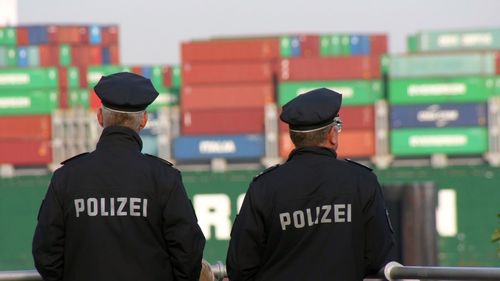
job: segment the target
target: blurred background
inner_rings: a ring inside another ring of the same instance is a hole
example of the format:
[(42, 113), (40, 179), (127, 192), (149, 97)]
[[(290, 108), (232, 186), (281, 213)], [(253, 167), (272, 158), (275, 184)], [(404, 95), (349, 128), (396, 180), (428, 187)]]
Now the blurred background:
[(207, 240), (205, 257), (209, 262), (224, 261), (232, 223), (251, 179), (266, 167), (285, 161), (293, 146), (287, 134), (287, 127), (278, 118), (281, 106), (299, 94), (318, 87), (328, 87), (343, 94), (343, 107), (339, 113), (345, 125), (340, 137), (339, 158), (351, 158), (373, 168), (383, 186), (399, 245), (399, 261), (406, 265), (499, 266), (498, 243), (492, 243), (492, 235), (500, 225), (497, 216), (500, 211), (500, 31), (499, 3), (495, 0), (385, 1), (214, 1), (145, 1), (0, 0), (0, 270), (32, 269), (31, 244), (37, 213), (52, 173), (63, 160), (94, 148), (100, 133), (94, 111), (101, 106), (92, 88), (101, 76), (121, 71), (131, 71), (150, 78), (161, 95), (150, 107), (150, 122), (141, 135), (144, 145), (143, 151), (171, 161), (183, 172), (183, 178)]

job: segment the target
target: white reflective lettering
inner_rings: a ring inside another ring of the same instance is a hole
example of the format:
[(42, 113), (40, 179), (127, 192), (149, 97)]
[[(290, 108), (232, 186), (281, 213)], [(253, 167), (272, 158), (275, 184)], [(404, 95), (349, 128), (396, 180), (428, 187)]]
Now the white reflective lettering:
[(345, 222), (345, 218), (340, 216), (345, 216), (345, 212), (343, 210), (345, 209), (345, 205), (343, 204), (335, 204), (334, 207), (334, 222)]
[(127, 202), (127, 198), (125, 197), (119, 197), (118, 199), (117, 197), (117, 202), (121, 203), (120, 204), (116, 213), (117, 216), (125, 216), (128, 214), (125, 212), (123, 212), (123, 210)]
[(79, 217), (80, 213), (84, 211), (85, 207), (84, 203), (84, 199), (76, 199), (74, 200), (76, 215), (76, 217)]
[(114, 216), (115, 216), (115, 198), (111, 197), (113, 198), (110, 198), (110, 212), (111, 214), (109, 215)]
[(305, 225), (305, 220), (303, 211), (299, 210), (293, 213), (294, 224), (295, 228), (303, 228)]
[(147, 217), (147, 211), (148, 201), (147, 199), (143, 199), (143, 217)]
[(100, 198), (100, 202), (101, 206), (100, 205), (101, 212), (100, 216), (109, 216), (109, 212), (105, 210), (106, 202), (105, 204), (106, 199), (104, 198)]
[(87, 212), (88, 216), (97, 216), (98, 212), (98, 200), (95, 198), (91, 198), (87, 199)]
[(129, 211), (130, 216), (138, 216), (142, 215), (140, 214), (141, 204), (140, 206), (141, 199), (139, 198), (130, 198), (129, 206), (130, 212)]
[(330, 223), (332, 222), (331, 218), (328, 218), (328, 216), (330, 213), (331, 209), (331, 205), (324, 205), (320, 208), (325, 211), (321, 219), (321, 223)]
[(279, 218), (280, 216), (280, 221), (282, 229), (282, 230), (286, 230), (286, 227), (290, 225), (291, 223), (290, 213), (280, 213)]

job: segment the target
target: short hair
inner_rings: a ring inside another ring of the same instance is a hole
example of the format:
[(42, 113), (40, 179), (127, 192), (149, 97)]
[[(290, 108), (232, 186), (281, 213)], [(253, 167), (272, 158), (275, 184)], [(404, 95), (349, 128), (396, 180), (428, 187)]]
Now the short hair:
[(308, 132), (304, 132), (290, 131), (290, 137), (292, 141), (296, 148), (304, 147), (308, 147), (319, 146), (325, 142), (328, 132), (332, 129), (333, 125), (330, 125), (326, 127), (316, 131)]
[(141, 122), (143, 117), (144, 111), (134, 112), (118, 112), (107, 108), (103, 106), (102, 108), (103, 118), (103, 123), (104, 127), (113, 126), (122, 126), (127, 127), (135, 131), (139, 131)]

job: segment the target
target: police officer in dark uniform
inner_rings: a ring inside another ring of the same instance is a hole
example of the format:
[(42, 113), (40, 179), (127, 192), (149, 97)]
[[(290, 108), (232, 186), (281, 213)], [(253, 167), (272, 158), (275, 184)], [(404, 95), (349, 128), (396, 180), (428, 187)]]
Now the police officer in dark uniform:
[(270, 168), (254, 178), (248, 190), (239, 214), (233, 226), (227, 259), (228, 275), (231, 281), (252, 280), (316, 280), (331, 280), (348, 281), (361, 280), (368, 274), (375, 273), (391, 259), (394, 243), (392, 231), (379, 184), (376, 177), (370, 169), (354, 162), (337, 159), (338, 138), (342, 124), (338, 115), (342, 96), (338, 93), (322, 87), (299, 96), (284, 106), (280, 118), (289, 125), (290, 136), (296, 147), (290, 154), (286, 163)]
[(132, 280), (137, 281), (198, 280), (205, 239), (197, 223), (197, 219), (182, 182), (181, 175), (170, 163), (159, 158), (141, 153), (142, 143), (138, 133), (147, 123), (146, 108), (158, 95), (150, 80), (135, 74), (124, 72), (102, 77), (94, 89), (103, 104), (97, 115), (99, 124), (104, 127), (95, 151), (66, 160), (61, 168), (55, 171), (40, 210), (33, 242), (33, 254), (36, 267), (44, 280), (91, 281)]

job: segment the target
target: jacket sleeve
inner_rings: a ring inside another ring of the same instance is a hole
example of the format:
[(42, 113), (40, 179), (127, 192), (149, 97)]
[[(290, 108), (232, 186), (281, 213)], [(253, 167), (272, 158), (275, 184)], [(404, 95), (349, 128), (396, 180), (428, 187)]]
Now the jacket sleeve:
[(34, 259), (35, 266), (38, 271), (45, 281), (51, 281), (62, 280), (63, 274), (63, 266), (64, 242), (65, 238), (64, 231), (64, 216), (62, 207), (55, 190), (55, 175), (50, 184), (44, 200), (43, 201), (38, 216), (38, 223), (35, 232), (32, 245), (32, 252)]
[(198, 224), (194, 210), (183, 185), (180, 174), (167, 200), (166, 206), (163, 211), (163, 232), (169, 254), (170, 254), (174, 273), (176, 280), (198, 280), (201, 269), (201, 264), (205, 242), (205, 238)]
[(259, 183), (253, 182), (247, 192), (239, 213), (236, 218), (231, 233), (231, 237), (228, 250), (226, 263), (228, 276), (231, 281), (250, 280), (254, 279), (261, 265), (261, 258), (266, 242), (265, 213), (264, 206), (262, 206), (263, 200), (259, 200), (261, 197), (255, 187)]
[(378, 272), (385, 264), (394, 259), (395, 249), (395, 243), (393, 235), (393, 231), (390, 220), (381, 189), (381, 188), (375, 175), (370, 173), (365, 182), (369, 186), (368, 190), (370, 190), (364, 209), (365, 233), (365, 274), (373, 274)]

